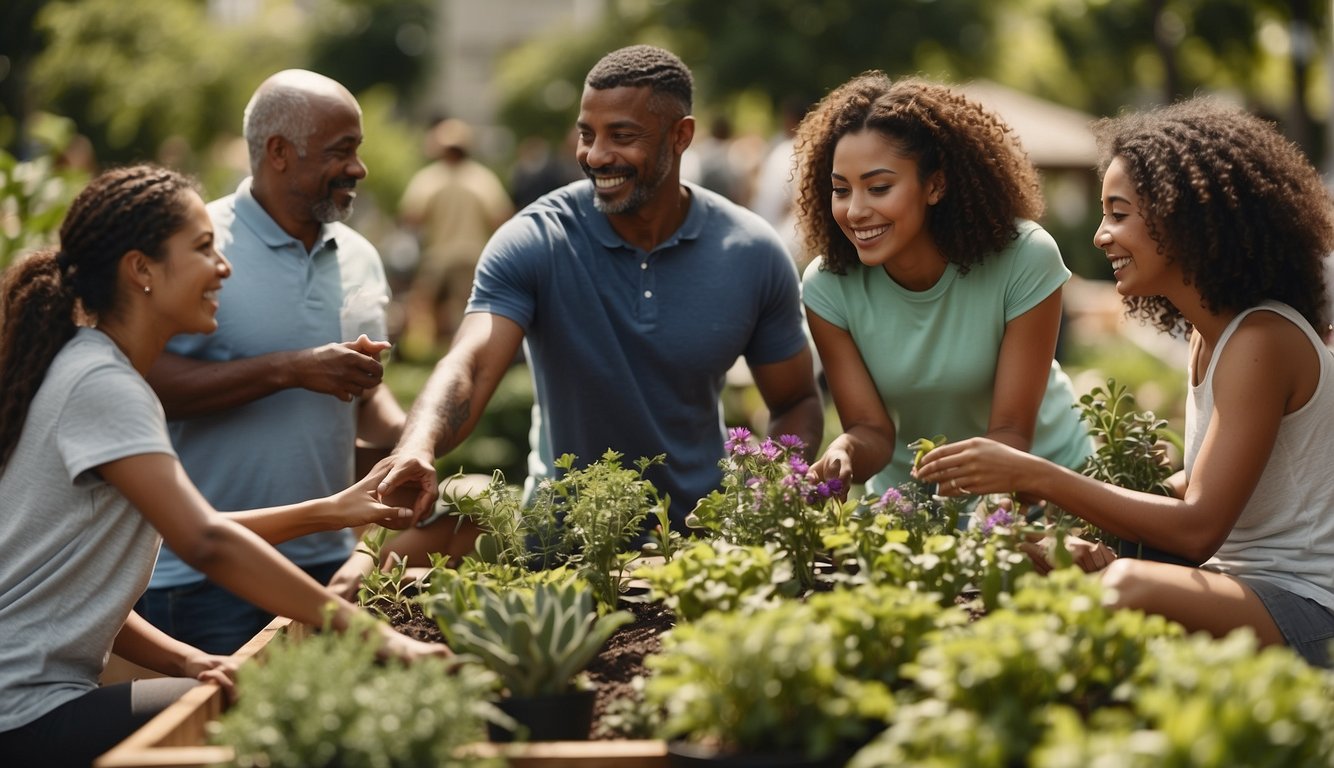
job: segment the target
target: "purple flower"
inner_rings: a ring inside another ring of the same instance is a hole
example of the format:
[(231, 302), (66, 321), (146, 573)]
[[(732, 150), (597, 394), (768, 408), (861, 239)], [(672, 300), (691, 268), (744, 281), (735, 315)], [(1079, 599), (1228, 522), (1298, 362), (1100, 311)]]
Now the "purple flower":
[(1015, 519), (1008, 509), (998, 508), (987, 517), (981, 526), (981, 532), (985, 535), (990, 535), (995, 528), (1008, 526), (1014, 523)]
[(735, 456), (742, 456), (747, 455), (751, 452), (749, 441), (751, 434), (750, 430), (744, 427), (736, 427), (729, 430), (728, 434), (728, 438), (724, 446), (727, 451)]
[(789, 461), (790, 466), (794, 472), (800, 475), (805, 475), (809, 470), (809, 466), (805, 460), (799, 455), (793, 455)]
[(771, 462), (776, 460), (781, 455), (782, 451), (779, 446), (770, 439), (766, 438), (759, 448), (759, 455), (766, 460)]
[(902, 494), (895, 488), (890, 488), (882, 494), (879, 500), (872, 505), (872, 510), (877, 513), (882, 512), (892, 506), (897, 507), (902, 498)]
[(804, 442), (798, 436), (791, 434), (784, 434), (779, 436), (778, 440), (779, 444), (788, 449), (796, 451), (805, 447)]

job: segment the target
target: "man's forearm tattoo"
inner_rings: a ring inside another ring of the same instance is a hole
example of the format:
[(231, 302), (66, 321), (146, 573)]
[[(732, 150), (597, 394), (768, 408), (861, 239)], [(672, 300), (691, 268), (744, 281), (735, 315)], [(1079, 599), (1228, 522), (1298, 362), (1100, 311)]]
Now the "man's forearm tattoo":
[(444, 401), (440, 408), (440, 416), (451, 434), (457, 434), (469, 419), (471, 411), (471, 400), (467, 398), (455, 402), (452, 398)]

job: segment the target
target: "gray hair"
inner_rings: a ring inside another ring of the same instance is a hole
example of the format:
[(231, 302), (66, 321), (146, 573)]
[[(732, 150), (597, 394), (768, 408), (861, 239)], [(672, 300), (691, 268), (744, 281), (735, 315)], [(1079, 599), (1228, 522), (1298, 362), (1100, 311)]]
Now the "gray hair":
[(299, 157), (304, 157), (307, 150), (307, 139), (316, 131), (311, 115), (309, 94), (301, 89), (277, 83), (270, 83), (256, 91), (244, 111), (243, 132), (247, 144), (252, 174), (257, 172), (264, 156), (268, 138), (278, 135), (295, 145)]

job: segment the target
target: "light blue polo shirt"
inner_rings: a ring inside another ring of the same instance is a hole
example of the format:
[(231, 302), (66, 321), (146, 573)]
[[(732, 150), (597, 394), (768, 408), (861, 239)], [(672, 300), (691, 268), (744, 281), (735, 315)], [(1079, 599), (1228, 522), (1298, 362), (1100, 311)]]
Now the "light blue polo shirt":
[[(325, 224), (311, 252), (279, 227), (251, 195), (250, 179), (245, 179), (234, 194), (208, 204), (218, 249), (231, 261), (233, 272), (221, 289), (217, 332), (176, 336), (168, 343), (167, 351), (203, 360), (224, 361), (351, 340), (363, 333), (376, 340), (385, 339), (389, 289), (377, 250), (363, 237), (342, 223)], [(221, 511), (237, 511), (286, 504), (322, 497), (342, 490), (354, 483), (354, 453), (358, 400), (347, 404), (330, 395), (292, 387), (226, 411), (168, 422), (172, 440), (187, 473), (213, 507)], [(354, 544), (352, 534), (346, 530), (308, 535), (277, 546), (298, 565), (317, 565), (347, 558)], [(152, 588), (177, 586), (205, 579), (163, 546), (153, 577)]]
[(752, 367), (787, 360), (806, 346), (796, 269), (773, 228), (758, 216), (697, 185), (685, 184), (692, 198), (683, 226), (649, 253), (626, 243), (594, 206), (591, 182), (580, 180), (550, 193), (521, 211), (495, 233), (481, 257), (467, 311), (496, 313), (521, 325), (536, 391), (529, 461), (530, 479), (553, 475), (553, 458), (572, 452), (583, 466), (597, 460), (609, 447), (623, 454), (626, 467), (640, 457), (667, 453), (667, 466), (652, 468), (648, 476), (661, 493), (671, 494), (673, 518), (680, 522), (697, 500), (719, 486), (725, 434), (720, 398), (727, 370), (743, 355)]

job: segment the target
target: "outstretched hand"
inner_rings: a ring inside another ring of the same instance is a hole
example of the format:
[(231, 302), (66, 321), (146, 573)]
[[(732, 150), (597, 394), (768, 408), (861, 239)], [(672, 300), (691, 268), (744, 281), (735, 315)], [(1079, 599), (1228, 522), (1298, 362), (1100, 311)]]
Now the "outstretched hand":
[(377, 494), (383, 503), (412, 508), (413, 513), (411, 522), (415, 523), (434, 508), (439, 492), (436, 470), (432, 455), (396, 452), (377, 463), (371, 474), (375, 475), (383, 468), (384, 472), (377, 486)]
[(333, 495), (343, 527), (356, 527), (373, 524), (399, 531), (410, 526), (417, 515), (411, 505), (397, 505), (386, 502), (378, 491), (391, 467), (390, 460), (386, 458), (377, 463), (365, 477), (345, 490)]
[(363, 334), (352, 342), (337, 342), (297, 352), (291, 365), (299, 387), (312, 391), (331, 395), (348, 402), (380, 384), (383, 377), (383, 366), (378, 357), (391, 346), (388, 341), (373, 341)]
[(429, 657), (447, 658), (455, 655), (444, 643), (423, 642), (399, 633), (387, 625), (380, 624), (381, 629), (380, 634), (381, 643), (377, 655), (383, 659), (395, 659), (410, 663), (416, 660)]
[(847, 450), (834, 444), (810, 467), (809, 476), (821, 481), (837, 480), (842, 491), (837, 495), (842, 500), (846, 500), (847, 494), (852, 485), (853, 468), (851, 455)]
[(947, 443), (928, 452), (913, 471), (913, 476), (921, 482), (937, 484), (939, 496), (962, 496), (995, 493), (1009, 493), (1026, 490), (1025, 480), (1032, 463), (1040, 460), (1025, 452), (988, 438), (973, 438), (953, 443)]

